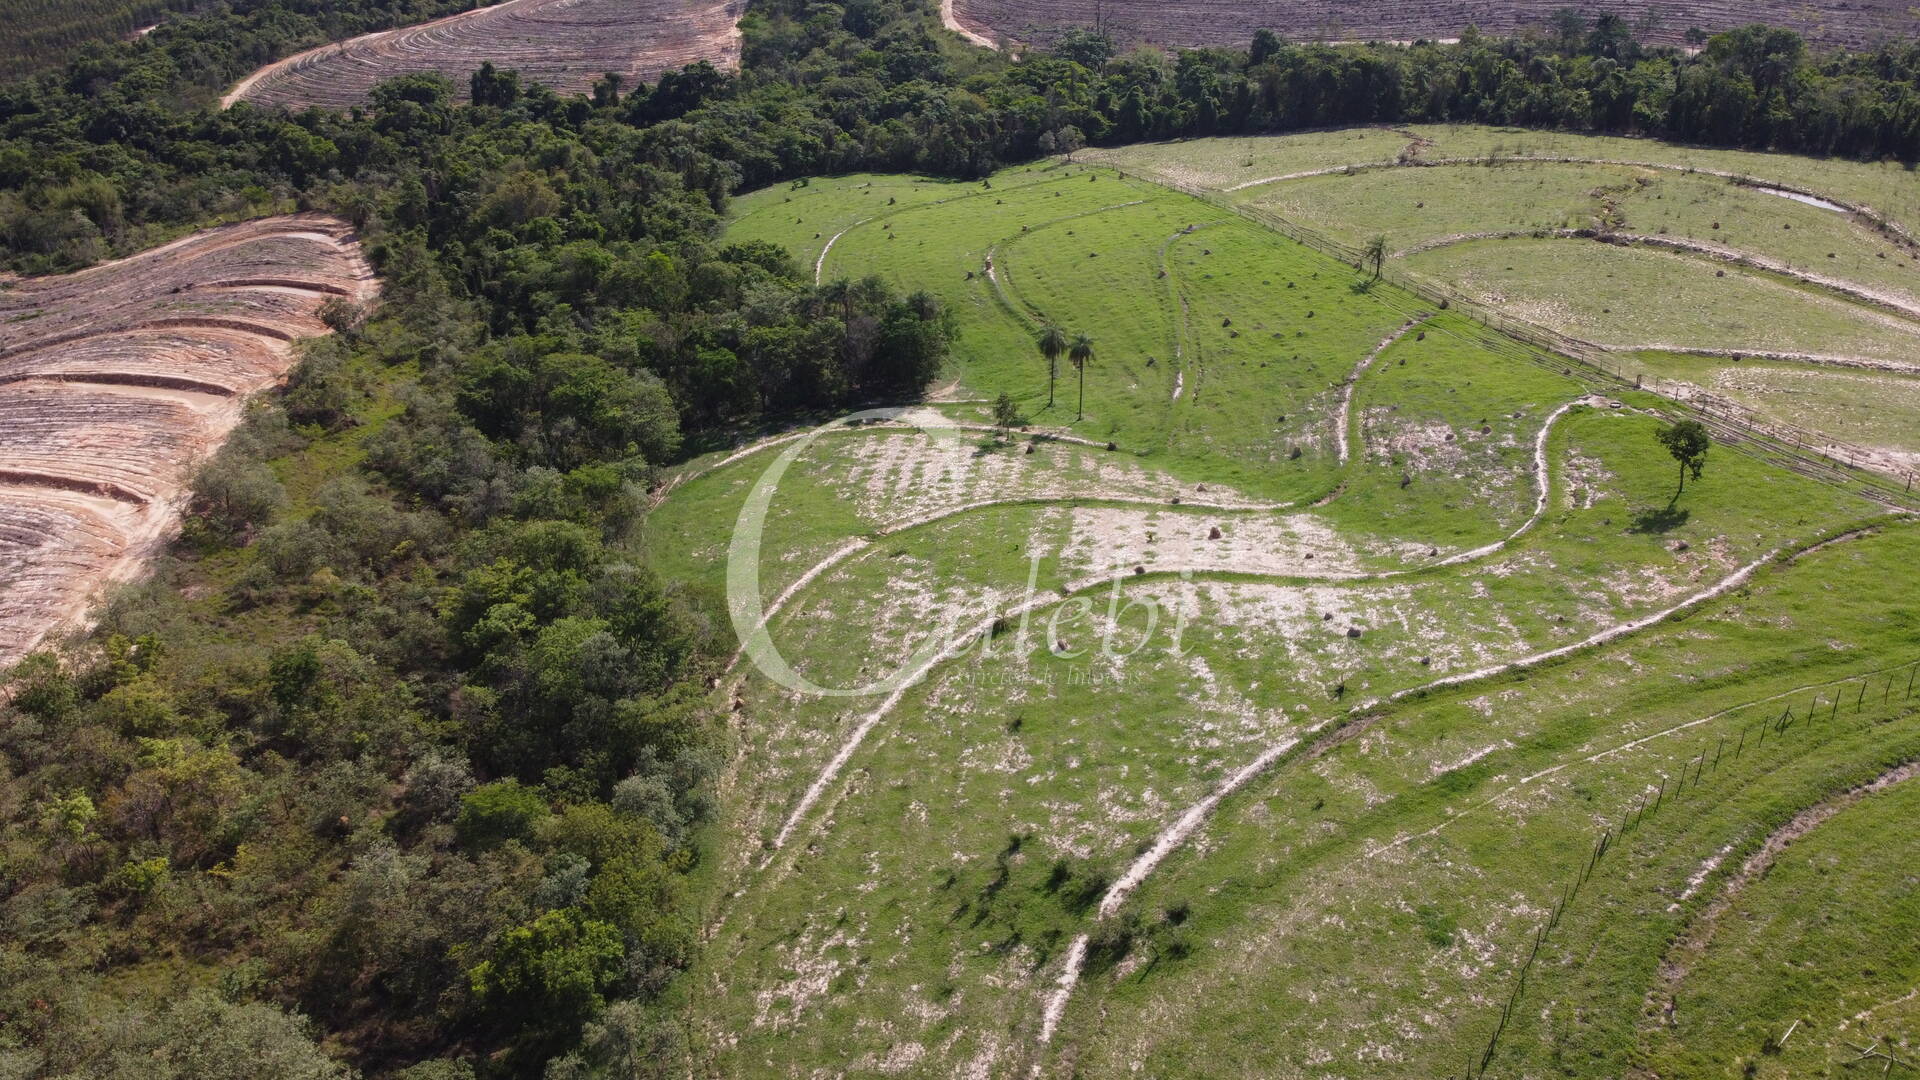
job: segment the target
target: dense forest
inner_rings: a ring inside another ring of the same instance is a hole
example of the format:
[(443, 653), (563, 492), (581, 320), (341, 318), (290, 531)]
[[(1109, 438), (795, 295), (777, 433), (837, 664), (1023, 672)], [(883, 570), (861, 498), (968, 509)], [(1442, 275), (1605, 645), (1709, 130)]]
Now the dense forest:
[(340, 212), (359, 228), (388, 288), (380, 310), (309, 346), (293, 379), (200, 474), (185, 536), (148, 582), (122, 592), (93, 633), (31, 658), (10, 675), (0, 726), (0, 1076), (679, 1076), (693, 1051), (675, 1011), (674, 979), (698, 946), (696, 887), (711, 779), (728, 749), (706, 686), (727, 649), (717, 600), (650, 573), (628, 540), (661, 467), (766, 425), (855, 403), (909, 399), (941, 368), (953, 330), (939, 304), (876, 280), (817, 284), (783, 250), (717, 241), (729, 194), (773, 182), (864, 167), (961, 177), (1087, 143), (1407, 120), (1468, 120), (1655, 134), (1696, 141), (1866, 156), (1920, 156), (1920, 44), (1860, 55), (1813, 55), (1792, 35), (1757, 27), (1714, 38), (1698, 56), (1641, 50), (1612, 19), (1520, 39), (1403, 46), (1295, 46), (1262, 34), (1248, 49), (1125, 53), (1084, 32), (1020, 60), (961, 46), (923, 0), (755, 3), (738, 76), (702, 67), (569, 100), (490, 67), (473, 75), (471, 108), (440, 77), (399, 78), (351, 113), (212, 110), (220, 89), (261, 62), (330, 37), (449, 11), (456, 5), (250, 0), (171, 20), (145, 39), (96, 48), (57, 71), (0, 87), (0, 232), (7, 266), (26, 273), (71, 269), (217, 221), (300, 207)]

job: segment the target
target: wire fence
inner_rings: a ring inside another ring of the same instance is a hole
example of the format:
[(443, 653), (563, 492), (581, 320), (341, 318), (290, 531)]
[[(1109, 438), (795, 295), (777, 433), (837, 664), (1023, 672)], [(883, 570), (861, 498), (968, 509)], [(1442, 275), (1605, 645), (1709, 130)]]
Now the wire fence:
[[(1700, 788), (1726, 762), (1737, 761), (1750, 746), (1758, 752), (1771, 739), (1777, 742), (1797, 731), (1806, 732), (1875, 710), (1867, 719), (1878, 720), (1884, 707), (1910, 701), (1920, 689), (1920, 659), (1809, 690), (1802, 710), (1792, 696), (1780, 696), (1739, 706), (1714, 716), (1716, 723), (1697, 753), (1684, 761), (1676, 776), (1663, 772), (1644, 787), (1636, 803), (1623, 809), (1618, 825), (1610, 825), (1597, 837), (1584, 862), (1573, 872), (1546, 920), (1536, 929), (1527, 958), (1521, 963), (1513, 988), (1484, 1049), (1468, 1060), (1464, 1080), (1485, 1078), (1525, 989), (1533, 966), (1574, 900), (1614, 847), (1648, 820)], [(1728, 726), (1737, 717), (1737, 730)]]

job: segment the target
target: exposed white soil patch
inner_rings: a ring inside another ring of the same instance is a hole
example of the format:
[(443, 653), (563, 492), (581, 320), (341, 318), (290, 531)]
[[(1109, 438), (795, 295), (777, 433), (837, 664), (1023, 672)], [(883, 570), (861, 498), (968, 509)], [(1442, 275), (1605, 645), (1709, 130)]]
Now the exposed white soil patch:
[(1762, 193), (1785, 198), (1818, 208), (1838, 213), (1847, 213), (1849, 208), (1820, 197), (1793, 190), (1764, 186), (1756, 186), (1752, 189)]
[(954, 11), (954, 0), (941, 0), (940, 11), (943, 26), (950, 31), (960, 35), (974, 45), (996, 51), (1000, 48), (999, 44), (990, 37), (969, 28), (960, 22)]
[[(1704, 883), (1719, 867), (1727, 856), (1733, 851), (1735, 845), (1730, 843), (1724, 846), (1706, 859), (1694, 873), (1689, 877), (1685, 888), (1678, 897), (1678, 901), (1683, 903), (1697, 894)], [(1677, 911), (1678, 903), (1668, 909)]]
[(1113, 577), (1137, 566), (1149, 572), (1233, 573), (1325, 578), (1362, 576), (1358, 553), (1326, 521), (1310, 513), (1230, 519), (1183, 508), (1163, 510), (1080, 507), (1072, 512), (1070, 534), (1061, 555), (1063, 573), (1072, 579)]

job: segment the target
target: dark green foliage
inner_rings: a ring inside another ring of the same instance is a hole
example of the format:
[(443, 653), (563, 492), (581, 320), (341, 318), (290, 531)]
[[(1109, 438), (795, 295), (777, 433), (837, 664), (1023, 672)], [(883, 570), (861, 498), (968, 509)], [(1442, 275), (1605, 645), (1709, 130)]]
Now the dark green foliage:
[(476, 788), (461, 799), (456, 826), (461, 845), (476, 849), (492, 847), (510, 840), (528, 840), (533, 836), (535, 825), (549, 814), (546, 800), (539, 792), (524, 787), (516, 780), (508, 779)]
[(1683, 419), (1658, 431), (1655, 436), (1676, 461), (1681, 469), (1676, 495), (1682, 490), (1689, 475), (1697, 481), (1703, 473), (1706, 458), (1711, 446), (1711, 437), (1705, 426), (1696, 420)]

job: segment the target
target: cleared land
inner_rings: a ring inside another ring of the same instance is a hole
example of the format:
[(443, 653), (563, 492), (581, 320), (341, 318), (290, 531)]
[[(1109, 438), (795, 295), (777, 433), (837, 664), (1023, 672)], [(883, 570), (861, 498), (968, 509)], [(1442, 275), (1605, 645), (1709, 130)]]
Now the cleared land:
[[(1700, 764), (1701, 742), (1779, 718), (1778, 693), (1831, 702), (1868, 684), (1884, 700), (1732, 750), (1676, 811), (1664, 796), (1563, 912), (1551, 958), (1535, 961), (1524, 1004), (1546, 1024), (1495, 1046), (1502, 1070), (1620, 1076), (1672, 922), (1620, 915), (1669, 905), (1712, 854), (1920, 747), (1909, 699), (1871, 672), (1920, 659), (1912, 597), (1870, 586), (1914, 556), (1920, 536), (1817, 464), (1717, 447), (1706, 478), (1675, 499), (1673, 463), (1653, 440), (1664, 399), (1497, 335), (1264, 228), (1257, 219), (1096, 166), (1009, 170), (981, 185), (849, 176), (742, 197), (727, 235), (785, 242), (824, 279), (878, 272), (941, 295), (961, 323), (947, 403), (717, 456), (685, 468), (645, 523), (649, 558), (714, 596), (726, 589), (732, 529), (766, 468), (794, 455), (768, 508), (750, 620), (799, 676), (827, 688), (869, 685), (897, 668), (913, 677), (867, 697), (823, 697), (786, 688), (749, 656), (719, 686), (737, 742), (706, 875), (709, 947), (694, 980), (700, 1049), (715, 1074), (1092, 1075), (1450, 1075), (1484, 1051), (1534, 935), (1590, 844), (1652, 784)], [(1050, 395), (1033, 331), (1049, 320), (1097, 338), (1081, 419), (1071, 368)], [(1318, 168), (1346, 140), (1372, 153), (1370, 134), (1289, 151), (1285, 171)], [(1006, 391), (1031, 425), (1003, 441), (983, 402)], [(1594, 969), (1585, 936), (1604, 931), (1624, 943)], [(1573, 1019), (1606, 1007), (1601, 1036)]]
[(509, 0), (501, 3), (411, 27), (375, 33), (298, 54), (261, 69), (231, 89), (221, 100), (224, 107), (243, 100), (257, 105), (297, 110), (310, 107), (340, 108), (362, 103), (378, 82), (405, 74), (436, 72), (449, 77), (464, 100), (470, 75), (484, 61), (565, 94), (585, 92), (609, 71), (622, 75), (629, 86), (703, 60), (728, 69), (738, 64), (739, 38), (735, 25), (745, 9), (744, 0)]
[(104, 584), (129, 578), (178, 524), (178, 497), (195, 463), (216, 448), (239, 420), (245, 397), (282, 379), (293, 361), (292, 341), (329, 332), (318, 315), (326, 302), (371, 303), (378, 286), (347, 223), (321, 215), (293, 215), (209, 230), (133, 257), (63, 277), (17, 281), (0, 293), (0, 664), (16, 660), (48, 632), (79, 617)]
[[(1503, 36), (1546, 24), (1567, 5), (1557, 0), (1417, 0), (1409, 3), (1381, 4), (1364, 0), (1326, 0), (1308, 5), (1274, 0), (1228, 3), (1209, 0), (1157, 3), (1146, 0), (1049, 0), (1039, 3), (1004, 0), (953, 0), (952, 15), (961, 28), (1000, 41), (1046, 45), (1068, 28), (1098, 26), (1121, 40), (1180, 47), (1244, 45), (1259, 28), (1271, 29), (1288, 39), (1330, 41), (1407, 41), (1457, 37), (1470, 23), (1485, 33)], [(1817, 0), (1811, 3), (1769, 9), (1764, 13), (1769, 22), (1796, 30), (1815, 43), (1861, 46), (1911, 35), (1920, 29), (1920, 17), (1902, 0)], [(1587, 15), (1614, 13), (1635, 26), (1646, 26), (1643, 40), (1672, 45), (1682, 44), (1690, 27), (1716, 32), (1752, 23), (1758, 16), (1753, 6), (1724, 0), (1690, 0), (1666, 4), (1627, 0), (1603, 5), (1570, 5)]]

